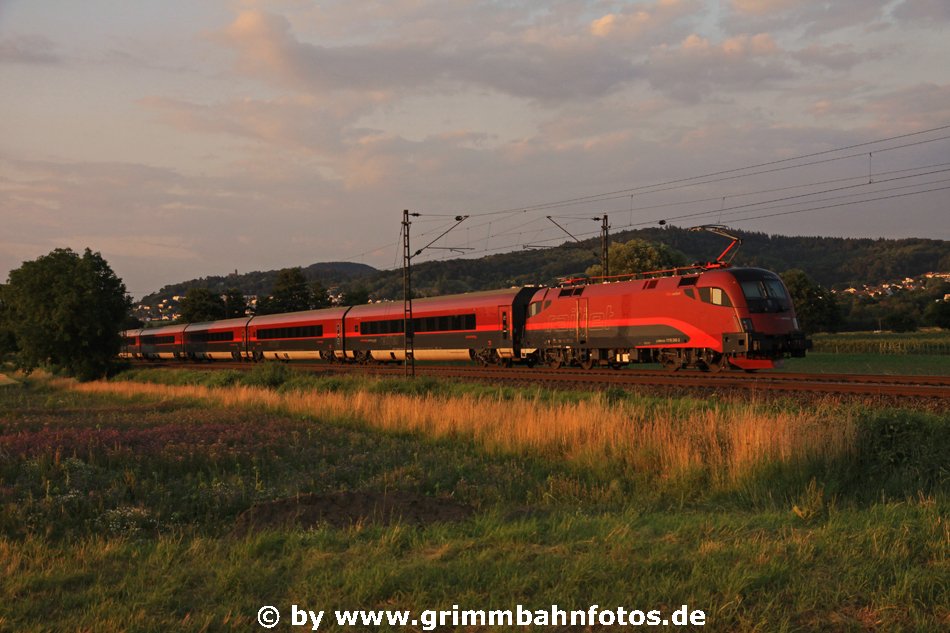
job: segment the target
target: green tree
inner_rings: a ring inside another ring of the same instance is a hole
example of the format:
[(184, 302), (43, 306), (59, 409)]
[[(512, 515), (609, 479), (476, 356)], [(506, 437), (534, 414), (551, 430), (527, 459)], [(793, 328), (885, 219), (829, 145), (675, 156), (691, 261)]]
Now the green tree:
[(806, 333), (825, 332), (836, 332), (841, 323), (841, 312), (833, 294), (815, 282), (803, 271), (799, 269), (792, 269), (785, 272), (781, 276), (790, 294), (801, 329)]
[[(665, 244), (639, 239), (634, 239), (624, 243), (612, 243), (608, 249), (609, 270), (611, 275), (620, 275), (666, 269), (686, 265), (688, 260), (685, 255)], [(602, 275), (603, 269), (600, 263), (587, 268), (586, 274), (590, 276), (597, 276)]]
[(14, 334), (9, 324), (9, 317), (5, 316), (10, 312), (4, 299), (4, 293), (7, 292), (7, 286), (0, 283), (0, 359), (7, 355), (12, 353), (17, 350), (16, 342)]
[(271, 314), (301, 311), (310, 309), (312, 300), (312, 294), (309, 284), (300, 267), (294, 267), (279, 271), (270, 296), (258, 302), (257, 314)]
[(325, 308), (330, 306), (330, 301), (327, 289), (323, 285), (318, 279), (312, 283), (310, 288), (311, 292), (311, 309), (318, 309)]
[(220, 320), (225, 317), (225, 305), (221, 296), (206, 288), (200, 287), (193, 287), (188, 289), (180, 304), (180, 321), (190, 323)]
[(87, 248), (81, 256), (70, 249), (57, 249), (10, 272), (8, 284), (3, 291), (3, 320), (16, 342), (15, 364), (27, 372), (44, 365), (84, 380), (93, 379), (107, 373), (119, 351), (120, 343), (119, 331), (131, 307), (124, 283), (114, 273), (100, 254)]
[(225, 318), (236, 318), (245, 316), (248, 308), (247, 300), (244, 294), (240, 289), (231, 287), (227, 289), (223, 297)]
[[(342, 304), (347, 306), (366, 304), (369, 300), (369, 292), (366, 287), (360, 284), (350, 286), (343, 292)], [(401, 298), (401, 294), (398, 296)]]
[(937, 300), (930, 303), (926, 309), (924, 315), (927, 324), (950, 330), (950, 301), (941, 300)]

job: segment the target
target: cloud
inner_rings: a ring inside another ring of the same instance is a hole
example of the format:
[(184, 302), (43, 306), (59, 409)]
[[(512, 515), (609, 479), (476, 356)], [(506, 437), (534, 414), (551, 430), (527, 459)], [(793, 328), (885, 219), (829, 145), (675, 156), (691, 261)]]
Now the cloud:
[(883, 53), (866, 51), (860, 52), (855, 50), (854, 46), (849, 44), (835, 44), (831, 46), (811, 45), (797, 51), (790, 53), (793, 58), (803, 64), (814, 66), (823, 66), (834, 71), (846, 71), (861, 63), (880, 58)]
[(813, 37), (840, 30), (857, 27), (868, 31), (883, 27), (891, 0), (836, 0), (832, 3), (821, 0), (732, 0), (729, 6), (730, 11), (721, 22), (729, 32), (760, 30), (774, 32), (803, 31), (806, 36)]
[(757, 16), (770, 15), (786, 11), (791, 8), (803, 4), (803, 0), (731, 0), (730, 7), (738, 13)]
[(0, 40), (0, 63), (41, 64), (58, 64), (64, 61), (56, 49), (55, 44), (46, 37), (38, 35), (25, 35), (23, 36), (13, 36)]
[(589, 28), (591, 34), (600, 38), (665, 38), (669, 37), (668, 29), (683, 18), (700, 14), (703, 4), (697, 0), (661, 0), (651, 4), (638, 3), (629, 6), (624, 10), (617, 13), (609, 13), (592, 21)]
[(242, 99), (210, 104), (200, 104), (151, 95), (138, 101), (139, 105), (157, 114), (161, 121), (181, 131), (191, 133), (232, 135), (287, 149), (294, 149), (323, 154), (331, 154), (340, 150), (347, 135), (354, 133), (347, 128), (350, 123), (371, 110), (376, 104), (364, 95), (337, 95), (333, 100), (309, 95), (291, 95), (270, 100)]
[[(405, 95), (418, 91), (445, 91), (467, 87), (487, 89), (521, 98), (561, 101), (607, 94), (636, 79), (636, 69), (629, 52), (605, 43), (593, 35), (564, 28), (555, 29), (555, 37), (541, 37), (533, 25), (500, 32), (492, 32), (487, 38), (471, 39), (463, 35), (460, 39), (421, 43), (400, 39), (384, 39), (368, 44), (323, 45), (303, 42), (294, 35), (286, 18), (257, 11), (243, 11), (217, 38), (238, 52), (237, 68), (244, 74), (283, 88), (314, 94), (344, 90), (375, 93), (383, 97), (394, 94)], [(453, 25), (440, 25), (440, 32), (452, 32)], [(468, 31), (465, 26), (459, 25), (462, 34)]]
[(869, 100), (867, 108), (876, 117), (878, 126), (885, 130), (903, 130), (908, 131), (931, 128), (944, 125), (950, 120), (950, 84), (924, 83), (890, 92)]
[(893, 9), (892, 15), (898, 19), (921, 23), (936, 28), (943, 28), (938, 26), (942, 22), (950, 21), (950, 3), (945, 0), (905, 0)]
[(660, 91), (685, 101), (699, 101), (715, 97), (723, 93), (761, 89), (794, 77), (795, 73), (791, 70), (780, 55), (780, 49), (770, 34), (762, 33), (751, 35), (746, 34), (734, 36), (717, 43), (694, 33), (687, 37), (676, 46), (662, 46), (654, 49), (645, 68), (652, 86)]

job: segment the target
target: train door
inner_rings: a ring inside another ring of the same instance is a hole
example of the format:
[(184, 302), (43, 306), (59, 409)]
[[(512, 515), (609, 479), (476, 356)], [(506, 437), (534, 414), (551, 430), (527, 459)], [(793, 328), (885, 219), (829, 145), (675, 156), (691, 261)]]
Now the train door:
[(579, 346), (586, 345), (588, 337), (590, 316), (589, 311), (588, 298), (576, 298), (576, 339)]
[(505, 345), (509, 344), (511, 337), (511, 324), (510, 320), (511, 316), (510, 313), (511, 309), (509, 305), (498, 306), (499, 316), (499, 321), (501, 328), (501, 340)]

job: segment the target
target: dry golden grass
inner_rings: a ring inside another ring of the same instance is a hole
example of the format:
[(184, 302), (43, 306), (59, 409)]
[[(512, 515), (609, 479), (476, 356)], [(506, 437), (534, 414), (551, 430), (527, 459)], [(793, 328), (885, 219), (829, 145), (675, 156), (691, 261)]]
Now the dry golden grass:
[(712, 410), (698, 408), (684, 411), (673, 404), (648, 410), (633, 403), (609, 403), (602, 397), (576, 403), (553, 404), (530, 398), (506, 400), (461, 395), (450, 397), (371, 393), (303, 392), (281, 393), (263, 388), (238, 386), (215, 388), (200, 386), (174, 386), (125, 382), (83, 382), (57, 381), (63, 386), (82, 392), (134, 397), (144, 396), (160, 399), (195, 399), (226, 407), (256, 407), (330, 422), (341, 421), (393, 432), (418, 432), (434, 437), (468, 437), (491, 451), (524, 452), (564, 459), (586, 465), (618, 461), (637, 471), (668, 477), (702, 469), (719, 485), (740, 480), (764, 464), (834, 460), (847, 454), (853, 444), (856, 424), (845, 413), (831, 420), (817, 412), (765, 412), (752, 405), (734, 405)]

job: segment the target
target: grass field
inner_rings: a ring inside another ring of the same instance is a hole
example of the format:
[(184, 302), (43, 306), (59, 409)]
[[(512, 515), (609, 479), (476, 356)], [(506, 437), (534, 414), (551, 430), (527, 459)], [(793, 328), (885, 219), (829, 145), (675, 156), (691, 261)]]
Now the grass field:
[(851, 332), (831, 334), (823, 333), (812, 335), (813, 349), (817, 353), (846, 354), (898, 355), (907, 354), (940, 355), (950, 356), (950, 331), (946, 330), (899, 333), (885, 332)]
[(285, 617), (275, 630), (288, 630), (290, 604), (312, 609), (478, 609), (619, 607), (671, 611), (684, 604), (705, 611), (710, 631), (939, 631), (950, 623), (948, 497), (950, 416), (896, 410), (868, 412), (858, 406), (743, 404), (637, 396), (614, 390), (596, 395), (403, 381), (299, 376), (278, 364), (249, 374), (142, 371), (125, 380), (76, 386), (66, 381), (31, 379), (0, 392), (0, 630), (69, 631), (262, 630), (255, 621), (259, 607), (275, 604)]
[(833, 353), (809, 352), (805, 358), (796, 358), (786, 359), (779, 371), (814, 373), (874, 374), (883, 375), (950, 375), (950, 355), (899, 354), (855, 353)]

